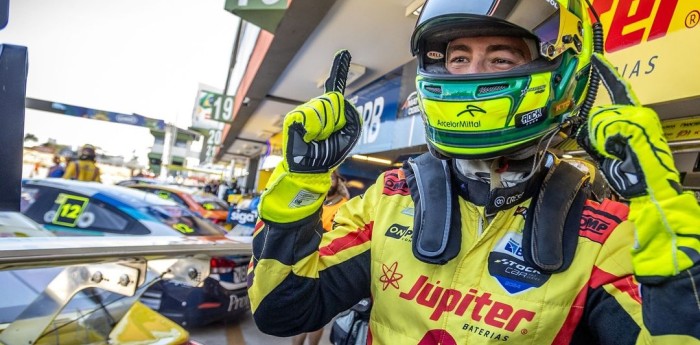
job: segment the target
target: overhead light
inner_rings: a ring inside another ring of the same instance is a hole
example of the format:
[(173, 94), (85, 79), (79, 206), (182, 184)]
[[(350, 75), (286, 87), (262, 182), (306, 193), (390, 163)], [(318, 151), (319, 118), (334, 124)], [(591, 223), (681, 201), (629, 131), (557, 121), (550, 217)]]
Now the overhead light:
[[(354, 63), (350, 63), (350, 64), (346, 81), (346, 86), (349, 85), (361, 77), (366, 73), (367, 67)], [(320, 89), (324, 88), (326, 80), (325, 77), (317, 82), (317, 87)]]
[(366, 161), (386, 165), (392, 165), (392, 161), (387, 159), (383, 159), (369, 156), (361, 155), (353, 155), (351, 158), (358, 160)]
[(406, 6), (405, 15), (406, 17), (413, 16), (411, 15), (419, 16), (422, 10), (425, 0), (415, 0)]

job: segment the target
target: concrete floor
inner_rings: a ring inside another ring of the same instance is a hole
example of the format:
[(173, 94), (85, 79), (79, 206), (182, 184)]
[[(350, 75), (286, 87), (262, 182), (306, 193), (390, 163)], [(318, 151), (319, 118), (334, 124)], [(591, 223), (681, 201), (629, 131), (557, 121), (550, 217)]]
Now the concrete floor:
[[(291, 338), (277, 337), (265, 334), (259, 331), (256, 326), (250, 313), (248, 313), (240, 319), (238, 323), (218, 323), (199, 328), (189, 330), (192, 340), (196, 341), (205, 345), (292, 345)], [(329, 338), (331, 325), (329, 324), (324, 328), (324, 332), (321, 341), (318, 345), (331, 345)]]

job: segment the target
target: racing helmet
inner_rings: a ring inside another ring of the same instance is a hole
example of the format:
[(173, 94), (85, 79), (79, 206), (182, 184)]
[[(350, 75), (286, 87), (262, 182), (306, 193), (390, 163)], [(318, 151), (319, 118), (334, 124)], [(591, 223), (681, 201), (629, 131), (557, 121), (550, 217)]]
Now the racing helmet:
[[(488, 159), (510, 154), (532, 146), (549, 133), (554, 134), (561, 123), (575, 112), (584, 101), (590, 74), (589, 64), (593, 48), (593, 32), (585, 0), (426, 0), (411, 38), (412, 54), (417, 57), (418, 67), (416, 81), (417, 94), (426, 132), (426, 140), (431, 153), (439, 158)], [(446, 67), (446, 51), (449, 43), (458, 37), (511, 36), (520, 37), (529, 44), (532, 61), (506, 71), (472, 74), (450, 74)]]
[(87, 144), (86, 143), (79, 151), (79, 155), (78, 159), (81, 160), (90, 160), (94, 161), (96, 158), (96, 154), (95, 147), (91, 145)]

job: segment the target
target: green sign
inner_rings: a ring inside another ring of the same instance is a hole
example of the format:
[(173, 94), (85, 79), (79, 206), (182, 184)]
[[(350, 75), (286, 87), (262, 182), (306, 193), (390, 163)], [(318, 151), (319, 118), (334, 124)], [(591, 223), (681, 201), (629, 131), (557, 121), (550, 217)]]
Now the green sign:
[(197, 106), (196, 105), (195, 113), (200, 112), (204, 114), (204, 118), (210, 120), (227, 123), (231, 123), (233, 119), (233, 114), (234, 96), (226, 96), (212, 92), (200, 90), (200, 94)]
[(284, 15), (287, 5), (287, 0), (226, 0), (225, 5), (225, 10), (231, 12), (246, 21), (258, 26), (262, 29), (273, 33), (275, 32)]

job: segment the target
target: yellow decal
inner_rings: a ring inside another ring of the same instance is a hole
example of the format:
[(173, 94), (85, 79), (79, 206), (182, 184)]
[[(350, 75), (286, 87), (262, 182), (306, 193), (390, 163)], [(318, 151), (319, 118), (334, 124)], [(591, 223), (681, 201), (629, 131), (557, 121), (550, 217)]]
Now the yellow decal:
[(178, 223), (171, 226), (174, 228), (184, 234), (192, 233), (195, 231), (191, 227), (186, 224), (182, 223)]
[(60, 193), (54, 202), (59, 204), (52, 222), (54, 224), (72, 227), (75, 227), (85, 208), (87, 207), (89, 200), (88, 198)]
[(170, 193), (166, 191), (157, 191), (155, 194), (161, 198), (166, 200), (170, 200)]

